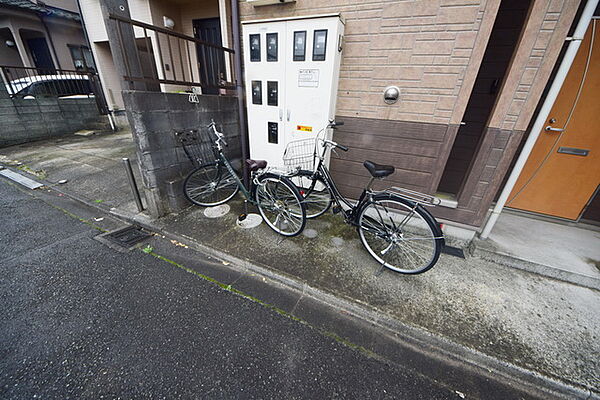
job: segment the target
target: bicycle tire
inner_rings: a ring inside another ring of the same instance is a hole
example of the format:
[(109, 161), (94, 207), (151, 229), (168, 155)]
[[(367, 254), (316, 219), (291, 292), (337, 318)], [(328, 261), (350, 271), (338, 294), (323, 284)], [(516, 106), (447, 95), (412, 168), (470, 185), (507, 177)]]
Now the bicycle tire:
[(186, 178), (183, 185), (184, 193), (185, 197), (191, 202), (196, 205), (207, 207), (216, 206), (225, 203), (235, 196), (239, 190), (237, 182), (227, 168), (219, 163), (214, 162), (202, 165), (191, 172)]
[(357, 220), (359, 235), (363, 244), (372, 257), (385, 267), (402, 274), (417, 274), (425, 272), (433, 267), (438, 260), (444, 243), (443, 234), (434, 217), (420, 205), (392, 194), (378, 194), (362, 206)]
[(333, 202), (333, 197), (323, 178), (319, 175), (315, 175), (312, 171), (305, 170), (301, 170), (296, 173), (290, 179), (298, 189), (302, 197), (303, 195), (306, 212), (306, 218), (309, 219), (316, 218), (322, 215), (329, 210)]
[(258, 177), (258, 183), (254, 188), (254, 197), (259, 211), (264, 220), (271, 229), (280, 234), (287, 237), (296, 236), (302, 232), (306, 224), (306, 213), (303, 198), (296, 187), (290, 180), (283, 176), (270, 173), (266, 173)]

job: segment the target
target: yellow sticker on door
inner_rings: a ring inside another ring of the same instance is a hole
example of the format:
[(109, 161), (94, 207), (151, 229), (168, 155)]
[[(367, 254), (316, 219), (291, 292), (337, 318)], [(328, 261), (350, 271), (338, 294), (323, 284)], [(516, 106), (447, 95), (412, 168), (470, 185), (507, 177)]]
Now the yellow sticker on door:
[(297, 125), (297, 130), (299, 131), (312, 132), (312, 128), (311, 126), (307, 126)]

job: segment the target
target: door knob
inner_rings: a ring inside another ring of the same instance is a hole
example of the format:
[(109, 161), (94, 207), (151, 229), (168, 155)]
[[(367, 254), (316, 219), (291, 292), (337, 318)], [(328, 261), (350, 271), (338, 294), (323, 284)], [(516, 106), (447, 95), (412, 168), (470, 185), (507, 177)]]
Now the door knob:
[(565, 129), (558, 128), (554, 128), (549, 125), (545, 127), (545, 130), (548, 132), (563, 132), (564, 130)]

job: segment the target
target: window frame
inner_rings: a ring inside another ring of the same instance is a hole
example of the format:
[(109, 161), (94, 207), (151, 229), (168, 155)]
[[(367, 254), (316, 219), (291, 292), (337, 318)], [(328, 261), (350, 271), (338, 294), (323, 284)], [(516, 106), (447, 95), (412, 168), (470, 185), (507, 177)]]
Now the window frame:
[[(313, 42), (312, 57), (312, 61), (326, 61), (327, 42), (328, 36), (328, 29), (319, 29), (313, 31)], [(316, 56), (315, 50), (317, 49), (316, 42), (317, 38), (317, 34), (322, 32), (326, 33), (325, 34), (325, 39), (323, 52), (321, 60), (321, 55)]]

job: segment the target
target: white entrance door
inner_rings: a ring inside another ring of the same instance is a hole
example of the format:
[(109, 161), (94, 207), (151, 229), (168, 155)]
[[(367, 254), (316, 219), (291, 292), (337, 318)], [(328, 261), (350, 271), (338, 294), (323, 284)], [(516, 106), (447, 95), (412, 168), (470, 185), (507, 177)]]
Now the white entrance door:
[[(335, 114), (335, 102), (338, 83), (343, 25), (338, 15), (324, 17), (300, 18), (284, 20), (249, 22), (244, 24), (243, 36), (245, 44), (245, 81), (247, 89), (250, 153), (251, 157), (267, 159), (272, 166), (283, 166), (282, 158), (285, 147), (290, 141), (302, 139), (314, 138)], [(270, 69), (269, 61), (262, 57), (258, 60), (256, 48), (254, 58), (250, 48), (260, 34), (261, 45), (268, 40), (267, 34), (278, 32), (278, 50), (281, 55), (277, 62), (271, 61), (272, 65), (277, 65), (277, 70)], [(273, 81), (278, 79), (279, 101), (277, 107), (270, 106), (263, 97), (262, 105), (252, 94), (259, 91), (257, 81)], [(271, 142), (275, 135), (272, 131), (276, 123), (277, 129), (277, 144)], [(274, 115), (268, 108), (273, 108)]]

